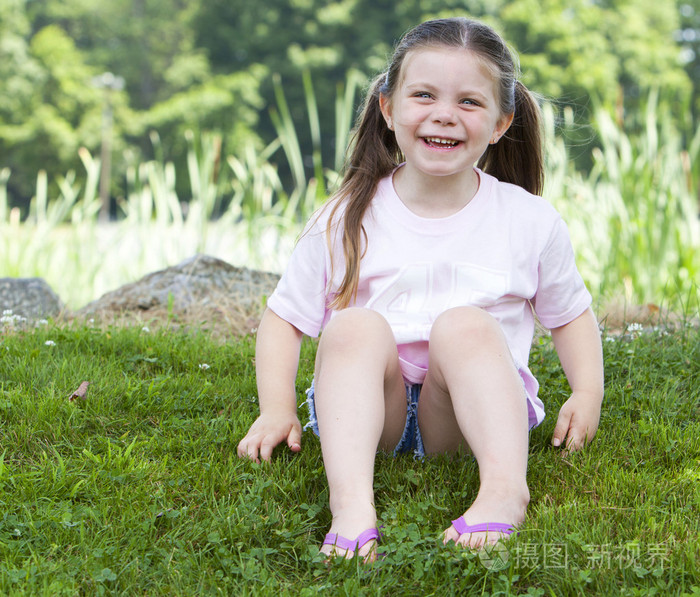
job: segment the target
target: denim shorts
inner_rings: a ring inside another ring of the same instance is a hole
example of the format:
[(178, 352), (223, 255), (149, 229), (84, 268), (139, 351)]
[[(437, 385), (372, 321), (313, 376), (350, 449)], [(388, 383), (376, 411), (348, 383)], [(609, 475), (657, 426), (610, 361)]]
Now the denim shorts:
[[(407, 414), (406, 422), (402, 436), (399, 442), (392, 452), (394, 456), (401, 454), (412, 452), (415, 458), (423, 458), (425, 454), (423, 442), (417, 420), (417, 408), (422, 385), (418, 384), (410, 385), (406, 383)], [(319, 430), (315, 407), (314, 386), (313, 381), (311, 387), (306, 391), (307, 398), (306, 402), (309, 412), (309, 420), (304, 427), (304, 429), (312, 429), (317, 436), (319, 435)]]

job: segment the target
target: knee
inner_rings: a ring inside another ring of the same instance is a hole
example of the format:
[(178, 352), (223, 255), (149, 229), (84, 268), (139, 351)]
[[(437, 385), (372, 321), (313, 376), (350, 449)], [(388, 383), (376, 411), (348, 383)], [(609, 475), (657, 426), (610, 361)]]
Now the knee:
[(499, 324), (495, 318), (482, 308), (466, 306), (449, 309), (438, 316), (431, 329), (430, 340), (431, 347), (442, 343), (453, 345), (458, 339), (460, 344), (471, 343), (477, 346), (483, 346), (490, 341), (502, 339), (503, 335)]
[(376, 342), (384, 342), (388, 339), (393, 340), (393, 335), (388, 323), (382, 315), (369, 309), (361, 308), (347, 308), (336, 314), (324, 328), (319, 345), (319, 350), (333, 349), (335, 351), (352, 349), (358, 346), (370, 346)]

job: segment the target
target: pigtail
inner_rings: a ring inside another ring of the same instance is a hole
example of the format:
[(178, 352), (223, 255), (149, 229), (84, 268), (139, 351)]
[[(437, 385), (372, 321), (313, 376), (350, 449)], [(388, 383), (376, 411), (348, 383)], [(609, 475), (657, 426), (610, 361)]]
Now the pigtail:
[[(359, 277), (360, 263), (366, 247), (366, 235), (362, 223), (366, 211), (376, 191), (379, 180), (390, 174), (402, 158), (394, 133), (388, 128), (381, 112), (379, 98), (381, 93), (385, 92), (386, 74), (382, 74), (374, 80), (366, 97), (359, 120), (358, 126), (351, 141), (350, 152), (341, 186), (334, 199), (335, 203), (330, 214), (326, 231), (327, 241), (332, 254), (332, 231), (338, 210), (344, 206), (342, 221), (342, 241), (345, 264), (344, 276), (336, 295), (330, 306), (337, 309), (347, 307), (356, 296)], [(331, 280), (334, 265), (331, 261)]]
[(477, 164), (479, 168), (495, 177), (500, 181), (515, 184), (536, 195), (542, 195), (544, 183), (544, 166), (543, 135), (541, 124), (540, 108), (536, 97), (519, 81), (514, 82), (514, 116), (512, 124), (506, 133), (496, 144), (490, 145)]
[(394, 134), (388, 127), (381, 112), (379, 99), (381, 94), (386, 92), (387, 78), (386, 74), (382, 74), (375, 78), (371, 85), (360, 114), (359, 123), (353, 136), (350, 147), (350, 153), (341, 189), (347, 186), (355, 186), (359, 181), (377, 184), (380, 178), (384, 177), (395, 168), (401, 158), (401, 153)]

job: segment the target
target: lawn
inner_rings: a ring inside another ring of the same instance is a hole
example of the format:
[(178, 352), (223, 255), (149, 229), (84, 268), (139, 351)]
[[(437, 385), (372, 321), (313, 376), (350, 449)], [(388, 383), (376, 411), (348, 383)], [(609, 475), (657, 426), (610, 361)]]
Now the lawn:
[[(671, 333), (630, 326), (622, 336), (604, 334), (606, 395), (598, 437), (585, 451), (563, 458), (549, 443), (559, 405), (567, 398), (567, 384), (547, 336), (533, 346), (532, 362), (550, 416), (531, 435), (529, 482), (533, 501), (521, 532), (492, 553), (472, 553), (441, 545), (438, 534), (476, 496), (478, 473), (473, 459), (440, 457), (420, 462), (408, 457), (378, 456), (376, 478), (378, 516), (384, 525), (383, 560), (365, 567), (354, 561), (326, 565), (316, 551), (331, 521), (318, 439), (306, 431), (300, 455), (281, 449), (271, 463), (259, 465), (236, 458), (236, 445), (257, 413), (252, 338), (221, 340), (194, 330), (47, 324), (17, 332), (7, 317), (0, 329), (0, 593), (11, 595), (310, 595), (315, 593), (338, 595), (700, 595), (700, 330), (687, 324)], [(300, 402), (311, 378), (315, 343), (304, 342), (297, 388)], [(85, 398), (72, 396), (84, 380), (90, 382)]]

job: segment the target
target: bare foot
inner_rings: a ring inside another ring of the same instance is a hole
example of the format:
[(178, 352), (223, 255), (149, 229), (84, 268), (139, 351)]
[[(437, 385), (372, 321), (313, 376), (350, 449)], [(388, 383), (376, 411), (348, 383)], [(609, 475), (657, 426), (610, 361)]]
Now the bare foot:
[(325, 540), (329, 542), (322, 545), (320, 551), (331, 558), (339, 557), (348, 559), (352, 559), (355, 555), (362, 558), (365, 563), (374, 562), (377, 556), (377, 539), (371, 538), (358, 546), (349, 549), (342, 546), (345, 542), (341, 539), (346, 539), (356, 544), (356, 542), (365, 531), (376, 528), (377, 524), (376, 512), (373, 506), (367, 506), (355, 505), (354, 507), (337, 511), (334, 515), (330, 530)]
[[(473, 504), (463, 515), (465, 521), (469, 526), (484, 523), (504, 523), (516, 527), (523, 522), (529, 500), (529, 493), (527, 487), (523, 489), (515, 489), (495, 488), (491, 490), (486, 489), (482, 486)], [(460, 534), (452, 524), (443, 534), (443, 544), (453, 541), (463, 547), (478, 549), (486, 545), (492, 545), (507, 537), (506, 533), (499, 531), (477, 532)]]

